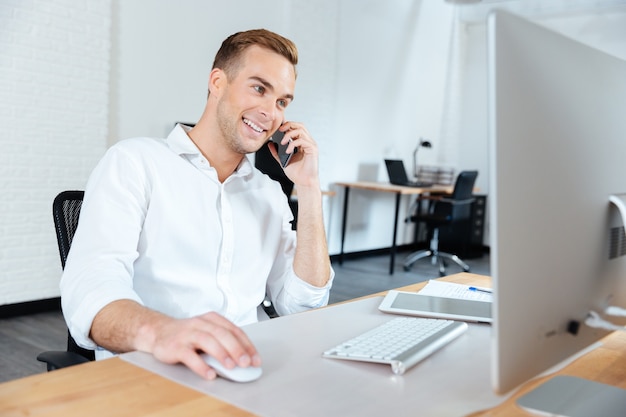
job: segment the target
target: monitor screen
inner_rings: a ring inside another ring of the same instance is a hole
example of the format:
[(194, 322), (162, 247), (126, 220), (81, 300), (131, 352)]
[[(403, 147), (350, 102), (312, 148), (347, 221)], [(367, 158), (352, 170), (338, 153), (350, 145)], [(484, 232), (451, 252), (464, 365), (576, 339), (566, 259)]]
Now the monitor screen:
[[(504, 393), (592, 346), (609, 332), (584, 324), (591, 310), (602, 314), (608, 305), (626, 308), (626, 273), (623, 220), (618, 209), (609, 200), (612, 195), (623, 199), (626, 192), (626, 62), (521, 18), (504, 12), (494, 12), (488, 19), (489, 151), (491, 273), (494, 280), (493, 364), (492, 377), (495, 392)], [(619, 318), (604, 316), (610, 321), (623, 325)]]

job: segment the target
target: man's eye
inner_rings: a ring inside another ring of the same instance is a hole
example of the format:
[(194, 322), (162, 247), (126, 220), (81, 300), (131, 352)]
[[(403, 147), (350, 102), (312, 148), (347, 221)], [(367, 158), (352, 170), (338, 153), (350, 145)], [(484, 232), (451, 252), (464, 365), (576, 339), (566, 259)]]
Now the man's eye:
[(286, 108), (288, 104), (287, 100), (278, 100), (277, 105), (278, 103), (278, 106), (282, 108)]
[(263, 86), (257, 85), (255, 86), (254, 87), (255, 91), (260, 94), (263, 94), (265, 92), (265, 88)]

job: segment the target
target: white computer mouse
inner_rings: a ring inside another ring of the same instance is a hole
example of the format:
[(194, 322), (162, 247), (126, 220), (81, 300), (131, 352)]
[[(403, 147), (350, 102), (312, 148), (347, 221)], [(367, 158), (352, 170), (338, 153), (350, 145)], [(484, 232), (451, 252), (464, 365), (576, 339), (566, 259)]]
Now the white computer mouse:
[(216, 359), (204, 353), (202, 356), (206, 363), (213, 368), (218, 375), (229, 380), (236, 382), (251, 382), (261, 377), (262, 373), (262, 368), (253, 366), (245, 367), (239, 367), (237, 366), (231, 369), (227, 368)]

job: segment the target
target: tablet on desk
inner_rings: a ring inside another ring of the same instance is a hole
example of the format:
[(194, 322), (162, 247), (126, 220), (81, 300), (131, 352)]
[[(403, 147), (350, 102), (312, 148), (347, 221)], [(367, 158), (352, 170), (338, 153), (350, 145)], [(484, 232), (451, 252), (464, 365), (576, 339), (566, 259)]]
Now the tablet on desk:
[(491, 314), (492, 303), (488, 301), (481, 301), (425, 295), (411, 292), (404, 292), (392, 290), (386, 294), (378, 309), (384, 312), (397, 314), (438, 318), (466, 321), (492, 323), (492, 312)]

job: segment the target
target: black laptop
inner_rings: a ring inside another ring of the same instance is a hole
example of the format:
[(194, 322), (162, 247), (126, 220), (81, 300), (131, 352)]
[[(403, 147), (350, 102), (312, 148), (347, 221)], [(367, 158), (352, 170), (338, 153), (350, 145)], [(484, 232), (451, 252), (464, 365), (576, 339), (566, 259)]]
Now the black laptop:
[(402, 160), (395, 160), (385, 159), (385, 162), (389, 178), (391, 184), (398, 185), (416, 187), (424, 188), (425, 187), (429, 187), (433, 185), (432, 183), (411, 181), (409, 180)]

